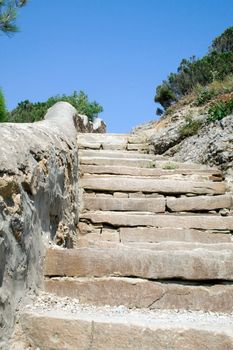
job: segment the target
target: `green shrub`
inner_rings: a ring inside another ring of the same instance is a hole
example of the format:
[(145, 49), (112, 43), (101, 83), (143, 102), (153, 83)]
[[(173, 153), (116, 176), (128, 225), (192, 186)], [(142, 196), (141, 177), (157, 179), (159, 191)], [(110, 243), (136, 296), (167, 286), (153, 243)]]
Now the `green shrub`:
[(91, 102), (88, 100), (88, 96), (82, 91), (78, 93), (75, 91), (71, 96), (63, 95), (59, 95), (49, 98), (46, 102), (42, 102), (32, 103), (28, 100), (23, 101), (19, 103), (17, 107), (10, 113), (10, 120), (13, 122), (33, 122), (38, 121), (43, 119), (48, 109), (56, 103), (60, 101), (64, 101), (68, 102), (76, 108), (79, 113), (87, 115), (89, 120), (92, 121), (97, 117), (99, 113), (103, 111), (103, 107), (96, 102), (97, 101)]
[(203, 124), (203, 122), (199, 120), (195, 120), (191, 117), (189, 116), (185, 118), (185, 122), (186, 121), (184, 125), (180, 127), (179, 132), (180, 136), (183, 138), (184, 138), (195, 135)]
[(156, 168), (156, 162), (155, 161), (148, 164), (148, 168)]
[(195, 91), (196, 96), (195, 105), (198, 106), (204, 105), (205, 103), (210, 101), (216, 97), (220, 95), (229, 93), (233, 92), (233, 75), (229, 75), (221, 81), (222, 80), (215, 80), (206, 86), (204, 87), (199, 85), (194, 89)]
[(215, 95), (215, 94), (214, 90), (211, 90), (207, 87), (202, 87), (197, 94), (197, 97), (195, 101), (195, 105), (198, 106), (204, 105), (204, 104), (212, 99)]
[(177, 169), (178, 165), (177, 167), (177, 164), (169, 162), (165, 164), (164, 164), (162, 168), (162, 169), (167, 170), (172, 170)]
[(225, 102), (223, 101), (219, 101), (216, 103), (209, 109), (208, 114), (207, 122), (214, 122), (218, 120), (220, 120), (229, 115), (232, 113), (233, 113), (233, 99), (230, 100)]
[(5, 99), (4, 95), (1, 89), (0, 90), (0, 122), (6, 122), (8, 118), (8, 113), (6, 108)]
[(166, 82), (162, 82), (164, 83), (160, 85), (156, 88), (156, 95), (154, 99), (154, 101), (160, 103), (163, 108), (165, 109), (172, 105), (173, 102), (176, 101), (176, 97), (170, 86)]

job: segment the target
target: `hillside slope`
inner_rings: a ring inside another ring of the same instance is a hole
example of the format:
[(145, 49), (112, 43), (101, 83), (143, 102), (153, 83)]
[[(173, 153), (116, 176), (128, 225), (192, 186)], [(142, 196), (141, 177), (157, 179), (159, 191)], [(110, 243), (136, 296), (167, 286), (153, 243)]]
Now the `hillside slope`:
[(153, 149), (155, 154), (160, 154), (172, 156), (177, 160), (186, 162), (190, 161), (202, 164), (215, 165), (219, 166), (224, 173), (231, 189), (233, 189), (233, 171), (232, 167), (233, 157), (233, 114), (225, 117), (223, 119), (208, 123), (208, 110), (207, 106), (197, 107), (190, 104), (174, 108), (174, 111), (168, 115), (163, 117), (159, 121), (155, 121), (139, 126), (133, 130), (135, 134), (142, 134), (146, 135)]

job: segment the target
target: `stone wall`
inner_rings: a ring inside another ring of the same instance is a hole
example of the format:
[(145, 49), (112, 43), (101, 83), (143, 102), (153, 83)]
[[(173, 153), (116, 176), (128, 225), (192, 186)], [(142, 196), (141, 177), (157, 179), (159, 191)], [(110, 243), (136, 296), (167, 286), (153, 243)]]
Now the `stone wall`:
[[(31, 124), (12, 124), (8, 123), (0, 125), (0, 260), (0, 349), (4, 348), (4, 341), (11, 333), (17, 317), (17, 311), (27, 295), (34, 293), (41, 287), (42, 279), (42, 262), (46, 245), (54, 243), (66, 247), (72, 247), (76, 238), (76, 225), (78, 221), (78, 191), (77, 187), (78, 165), (77, 148), (76, 144), (77, 128), (83, 132), (93, 129), (83, 116), (78, 116), (76, 110), (69, 104), (65, 102), (59, 102), (49, 109), (43, 121)], [(104, 132), (104, 124), (98, 121), (95, 131), (99, 132), (98, 127)]]

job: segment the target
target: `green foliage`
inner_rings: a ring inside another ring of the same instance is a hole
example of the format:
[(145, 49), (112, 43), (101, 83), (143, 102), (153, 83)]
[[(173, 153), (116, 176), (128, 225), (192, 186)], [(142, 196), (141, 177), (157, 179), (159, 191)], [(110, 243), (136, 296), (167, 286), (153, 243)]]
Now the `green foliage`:
[(229, 93), (233, 92), (233, 75), (227, 75), (227, 76), (224, 80), (220, 81), (221, 80), (215, 80), (210, 84), (208, 88), (213, 91), (215, 96), (225, 93)]
[(10, 113), (9, 120), (12, 122), (17, 122), (21, 123), (28, 122), (33, 122), (38, 121), (42, 119), (46, 113), (48, 107), (46, 103), (47, 102), (42, 102), (32, 103), (28, 100), (27, 100), (20, 102), (16, 108), (11, 112)]
[[(218, 50), (214, 47), (218, 44), (214, 44), (216, 39), (212, 43), (213, 49), (206, 55), (200, 59), (197, 59), (194, 55), (189, 59), (182, 59), (176, 73), (171, 73), (163, 83), (156, 88), (155, 102), (158, 102), (166, 109), (182, 97), (190, 93), (199, 85), (204, 87), (216, 80), (222, 81), (229, 75), (233, 74), (233, 53), (231, 43), (231, 35), (224, 36), (225, 31), (222, 36), (229, 39), (224, 39), (227, 44), (222, 44), (222, 48)], [(209, 99), (208, 92), (204, 92), (202, 96), (200, 96), (200, 103), (205, 100)], [(232, 35), (232, 27), (228, 29)]]
[(204, 123), (199, 120), (194, 120), (191, 116), (187, 116), (185, 119), (185, 124), (179, 128), (179, 133), (182, 138), (190, 137), (191, 136), (195, 135), (203, 124)]
[(172, 170), (177, 169), (177, 164), (169, 162), (163, 165), (165, 166), (161, 167), (165, 170)]
[(156, 111), (156, 115), (158, 116), (162, 116), (164, 112), (161, 108), (157, 108)]
[(229, 27), (219, 36), (214, 39), (210, 48), (211, 51), (215, 51), (219, 53), (228, 52), (233, 51), (233, 27)]
[(208, 114), (207, 122), (214, 122), (222, 119), (228, 115), (229, 115), (233, 113), (233, 99), (229, 99), (231, 100), (225, 102), (223, 101), (219, 101), (216, 103), (209, 109)]
[(0, 0), (0, 31), (1, 31), (9, 35), (14, 33), (18, 31), (18, 28), (16, 24), (17, 10), (17, 9), (26, 5), (27, 1), (28, 0)]
[(15, 122), (33, 122), (38, 121), (43, 119), (47, 111), (47, 109), (54, 105), (55, 103), (60, 101), (64, 101), (68, 102), (76, 108), (79, 113), (87, 115), (89, 120), (93, 121), (95, 117), (97, 117), (99, 113), (103, 111), (103, 107), (99, 105), (96, 101), (92, 102), (89, 102), (88, 97), (82, 90), (78, 93), (75, 91), (71, 96), (63, 95), (59, 95), (49, 98), (46, 102), (42, 102), (32, 103), (28, 100), (23, 101), (19, 103), (17, 107), (10, 113), (10, 121)]
[(209, 101), (215, 96), (215, 92), (207, 87), (201, 87), (197, 93), (197, 97), (195, 101), (195, 105), (198, 106), (204, 105), (205, 103)]
[(154, 97), (155, 102), (159, 102), (162, 106), (165, 109), (171, 105), (176, 99), (175, 95), (170, 86), (165, 82), (163, 82), (163, 84), (158, 86), (156, 89), (156, 94), (155, 99)]
[(198, 106), (204, 105), (206, 102), (210, 101), (215, 98), (219, 95), (233, 92), (233, 76), (229, 74), (225, 79), (221, 81), (219, 80), (215, 80), (211, 83), (204, 87), (202, 86), (198, 86), (195, 89), (196, 96), (195, 105)]
[(96, 101), (92, 102), (89, 102), (88, 97), (82, 90), (78, 94), (75, 90), (72, 95), (68, 96), (64, 95), (60, 96), (59, 95), (51, 98), (46, 102), (51, 106), (55, 103), (59, 101), (64, 101), (68, 102), (76, 108), (80, 114), (84, 114), (88, 116), (89, 120), (91, 121), (98, 116), (98, 114), (102, 112), (103, 111), (103, 107), (99, 105)]
[(6, 122), (8, 118), (6, 117), (8, 117), (8, 113), (6, 107), (4, 95), (1, 89), (0, 92), (0, 122)]
[(151, 161), (148, 165), (148, 168), (156, 168), (156, 163), (154, 160), (152, 163)]

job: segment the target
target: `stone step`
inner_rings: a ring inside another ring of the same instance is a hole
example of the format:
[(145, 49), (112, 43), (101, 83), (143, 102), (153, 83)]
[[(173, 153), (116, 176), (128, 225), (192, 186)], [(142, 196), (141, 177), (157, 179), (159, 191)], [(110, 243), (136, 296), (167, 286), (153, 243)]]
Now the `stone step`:
[(196, 175), (207, 179), (216, 178), (216, 180), (222, 180), (222, 172), (216, 168), (204, 169), (181, 169), (183, 168), (176, 169), (172, 169), (150, 168), (138, 168), (126, 166), (110, 166), (104, 165), (100, 166), (96, 165), (81, 165), (80, 169), (81, 173), (98, 174), (126, 175), (137, 176), (141, 176), (145, 177), (147, 176), (153, 177), (170, 176), (168, 177), (179, 175), (192, 176)]
[(149, 145), (151, 144), (145, 143), (128, 143), (127, 146), (127, 150), (130, 151), (147, 152), (151, 151), (152, 153), (153, 148), (154, 147)]
[[(133, 242), (145, 242), (156, 243), (166, 241), (174, 242), (178, 241), (187, 242), (197, 242), (209, 244), (229, 242), (232, 242), (232, 235), (228, 233), (217, 233), (214, 231), (207, 231), (191, 229), (170, 228), (142, 227), (121, 227), (120, 232), (119, 238), (123, 244)], [(86, 238), (88, 239), (88, 235)]]
[(55, 294), (60, 297), (64, 297), (77, 298), (83, 304), (87, 304), (99, 306), (103, 305), (118, 306), (123, 305), (130, 308), (169, 309), (199, 311), (233, 313), (233, 285), (216, 284), (203, 286), (172, 283), (164, 283), (135, 278), (106, 277), (100, 278), (58, 278), (47, 278), (44, 282), (46, 292)]
[(93, 248), (104, 249), (108, 247), (119, 250), (123, 249), (136, 249), (139, 251), (143, 250), (160, 251), (176, 252), (179, 251), (194, 251), (200, 249), (206, 249), (209, 251), (227, 251), (232, 252), (233, 248), (233, 242), (219, 243), (214, 244), (212, 243), (208, 244), (204, 243), (194, 242), (182, 242), (178, 241), (174, 242), (164, 241), (158, 243), (138, 242), (130, 242), (125, 244), (117, 242), (110, 242), (100, 241), (96, 242), (96, 246), (91, 247)]
[(115, 158), (99, 157), (95, 157), (97, 158), (83, 156), (80, 160), (80, 164), (87, 165), (110, 166), (125, 166), (132, 167), (147, 168), (151, 169), (155, 168), (167, 170), (183, 169), (192, 170), (211, 169), (202, 165), (190, 163), (186, 163), (172, 162), (165, 160), (154, 160), (146, 158), (129, 158), (131, 157), (125, 158)]
[(114, 212), (108, 211), (110, 212), (94, 211), (88, 211), (80, 214), (81, 221), (88, 220), (95, 224), (100, 224), (104, 223), (116, 227), (125, 227), (148, 226), (160, 228), (172, 228), (189, 229), (212, 230), (220, 230), (218, 231), (227, 230), (233, 230), (233, 216), (223, 217), (218, 215), (196, 214), (191, 215), (186, 215), (158, 214), (154, 215), (149, 213), (140, 214), (132, 212), (126, 212), (122, 213)]
[(80, 164), (83, 165), (97, 165), (101, 166), (106, 165), (113, 166), (117, 165), (118, 166), (127, 166), (139, 168), (152, 168), (155, 166), (154, 161), (150, 159), (130, 158), (125, 159), (119, 158), (107, 158), (95, 157), (97, 158), (89, 157), (81, 157), (80, 160)]
[(113, 151), (109, 150), (81, 150), (77, 153), (79, 153), (79, 157), (83, 157), (102, 158), (112, 158), (129, 159), (133, 158), (134, 159), (149, 159), (154, 161), (159, 160), (164, 160), (164, 157), (159, 155), (157, 156), (151, 154), (147, 154), (131, 151), (132, 152), (126, 151), (121, 151), (117, 150)]
[(80, 150), (98, 150), (100, 151), (105, 150), (126, 151), (127, 149), (127, 142), (123, 140), (120, 140), (120, 141), (113, 143), (111, 141), (102, 143), (100, 142), (96, 142), (86, 143), (82, 142), (82, 144), (78, 144), (78, 149), (80, 153)]
[(78, 143), (87, 142), (102, 142), (100, 143), (110, 142), (110, 141), (114, 143), (115, 142), (125, 141), (130, 144), (143, 144), (147, 142), (147, 138), (144, 136), (128, 134), (107, 133), (78, 133), (77, 139)]
[(232, 235), (227, 231), (221, 232), (197, 230), (193, 229), (166, 228), (146, 227), (122, 227), (118, 230), (110, 229), (105, 227), (96, 229), (94, 225), (94, 227), (85, 223), (79, 222), (78, 229), (79, 234), (78, 239), (78, 246), (94, 246), (98, 243), (103, 241), (106, 242), (120, 242), (124, 244), (137, 243), (135, 242), (144, 243), (175, 242), (196, 242), (210, 244), (232, 242)]
[[(128, 142), (129, 138), (129, 134), (99, 134), (88, 133), (84, 134), (78, 134), (77, 141), (78, 150), (79, 149), (126, 149)], [(136, 143), (140, 143), (140, 138), (138, 138), (138, 142)]]
[(139, 143), (144, 144), (148, 142), (148, 140), (146, 136), (144, 135), (137, 135), (129, 134), (128, 139), (127, 139), (129, 144), (137, 144)]
[[(88, 142), (95, 142), (97, 141), (102, 142), (117, 141), (124, 140), (128, 140), (130, 137), (130, 135), (128, 134), (107, 133), (78, 133), (77, 140), (79, 142), (83, 142), (81, 141)], [(140, 138), (141, 137), (137, 138), (140, 139)]]
[(87, 196), (86, 198), (84, 195), (84, 203), (83, 208), (88, 210), (117, 211), (138, 211), (157, 212), (165, 212), (165, 198), (117, 198), (111, 197), (113, 198)]
[[(133, 161), (138, 160), (149, 160), (150, 162), (150, 166), (154, 168), (160, 168), (164, 170), (188, 169), (191, 170), (211, 170), (212, 168), (208, 166), (194, 163), (188, 163), (174, 161), (169, 157), (161, 155), (144, 154), (137, 152), (131, 152), (118, 150), (114, 151), (110, 150), (80, 150), (79, 152), (81, 160), (81, 164), (84, 164), (89, 160), (89, 163), (93, 157), (93, 162), (96, 158), (100, 163), (104, 159), (106, 159), (106, 165), (116, 165), (120, 166), (121, 165), (126, 165), (120, 163), (120, 159), (124, 163), (129, 160), (129, 166)], [(110, 160), (115, 161), (116, 164), (110, 162)], [(96, 165), (103, 165), (97, 163)], [(85, 162), (83, 163), (83, 159)]]
[(80, 237), (82, 238), (78, 239), (78, 245), (80, 239), (80, 244), (75, 248), (92, 248), (105, 249), (109, 248), (118, 250), (125, 249), (147, 250), (154, 251), (166, 251), (170, 252), (182, 250), (185, 251), (193, 251), (197, 249), (207, 249), (210, 251), (227, 251), (232, 249), (233, 245), (232, 241), (223, 243), (219, 242), (215, 244), (210, 242), (208, 243), (193, 242), (173, 241), (162, 241), (157, 243), (139, 242), (129, 242), (123, 243), (123, 242), (100, 240), (102, 239), (96, 240), (84, 241), (85, 238)]
[(80, 180), (80, 186), (85, 189), (92, 190), (104, 191), (117, 192), (115, 191), (124, 192), (142, 192), (149, 193), (174, 194), (185, 194), (189, 193), (201, 195), (202, 194), (224, 194), (226, 190), (226, 187), (224, 183), (208, 181), (185, 181), (179, 180), (157, 179), (156, 180), (150, 178), (138, 177), (133, 178), (128, 176), (119, 176), (111, 175), (107, 176), (101, 175), (94, 175), (90, 176), (83, 176)]
[(135, 151), (142, 153), (149, 153), (153, 154), (153, 146), (152, 146), (145, 144), (131, 144), (124, 140), (120, 140), (116, 142), (115, 143), (110, 141), (108, 142), (86, 142), (78, 143), (78, 149), (81, 150), (101, 150), (128, 151), (128, 152)]
[(161, 213), (166, 210), (173, 212), (184, 212), (188, 211), (195, 212), (216, 210), (226, 208), (232, 208), (232, 196), (230, 195), (203, 196), (187, 197), (183, 197), (179, 198), (171, 197), (146, 198), (141, 195), (141, 198), (123, 198), (128, 195), (124, 192), (120, 192), (119, 195), (120, 199), (113, 196), (109, 196), (98, 194), (98, 197), (92, 195), (84, 195), (83, 202), (83, 209), (99, 211), (137, 211)]
[(135, 277), (156, 280), (167, 279), (175, 279), (196, 281), (219, 280), (233, 281), (233, 251), (232, 244), (228, 244), (204, 245), (196, 246), (192, 249), (183, 248), (183, 249), (170, 250), (163, 247), (162, 250), (138, 249), (132, 249), (131, 247), (117, 248), (104, 248), (106, 249), (92, 248), (62, 249), (49, 249), (46, 255), (44, 267), (44, 275), (54, 277), (62, 276), (73, 277), (106, 277), (104, 276)]
[(52, 308), (50, 304), (52, 300), (42, 302), (40, 297), (39, 302), (26, 311), (21, 315), (20, 324), (25, 340), (25, 344), (31, 344), (33, 348), (51, 350), (85, 350), (89, 349), (98, 350), (163, 350), (167, 349), (172, 350), (232, 350), (233, 338), (233, 323), (231, 315), (220, 315), (213, 313), (192, 312), (158, 311), (130, 310), (123, 307), (98, 307), (82, 306), (76, 301), (71, 302), (67, 299), (57, 298)]
[(190, 211), (207, 211), (224, 208), (231, 208), (232, 206), (232, 196), (230, 195), (219, 195), (215, 196), (207, 196), (185, 197), (181, 198), (167, 197), (166, 200), (166, 205), (169, 210), (173, 212)]

